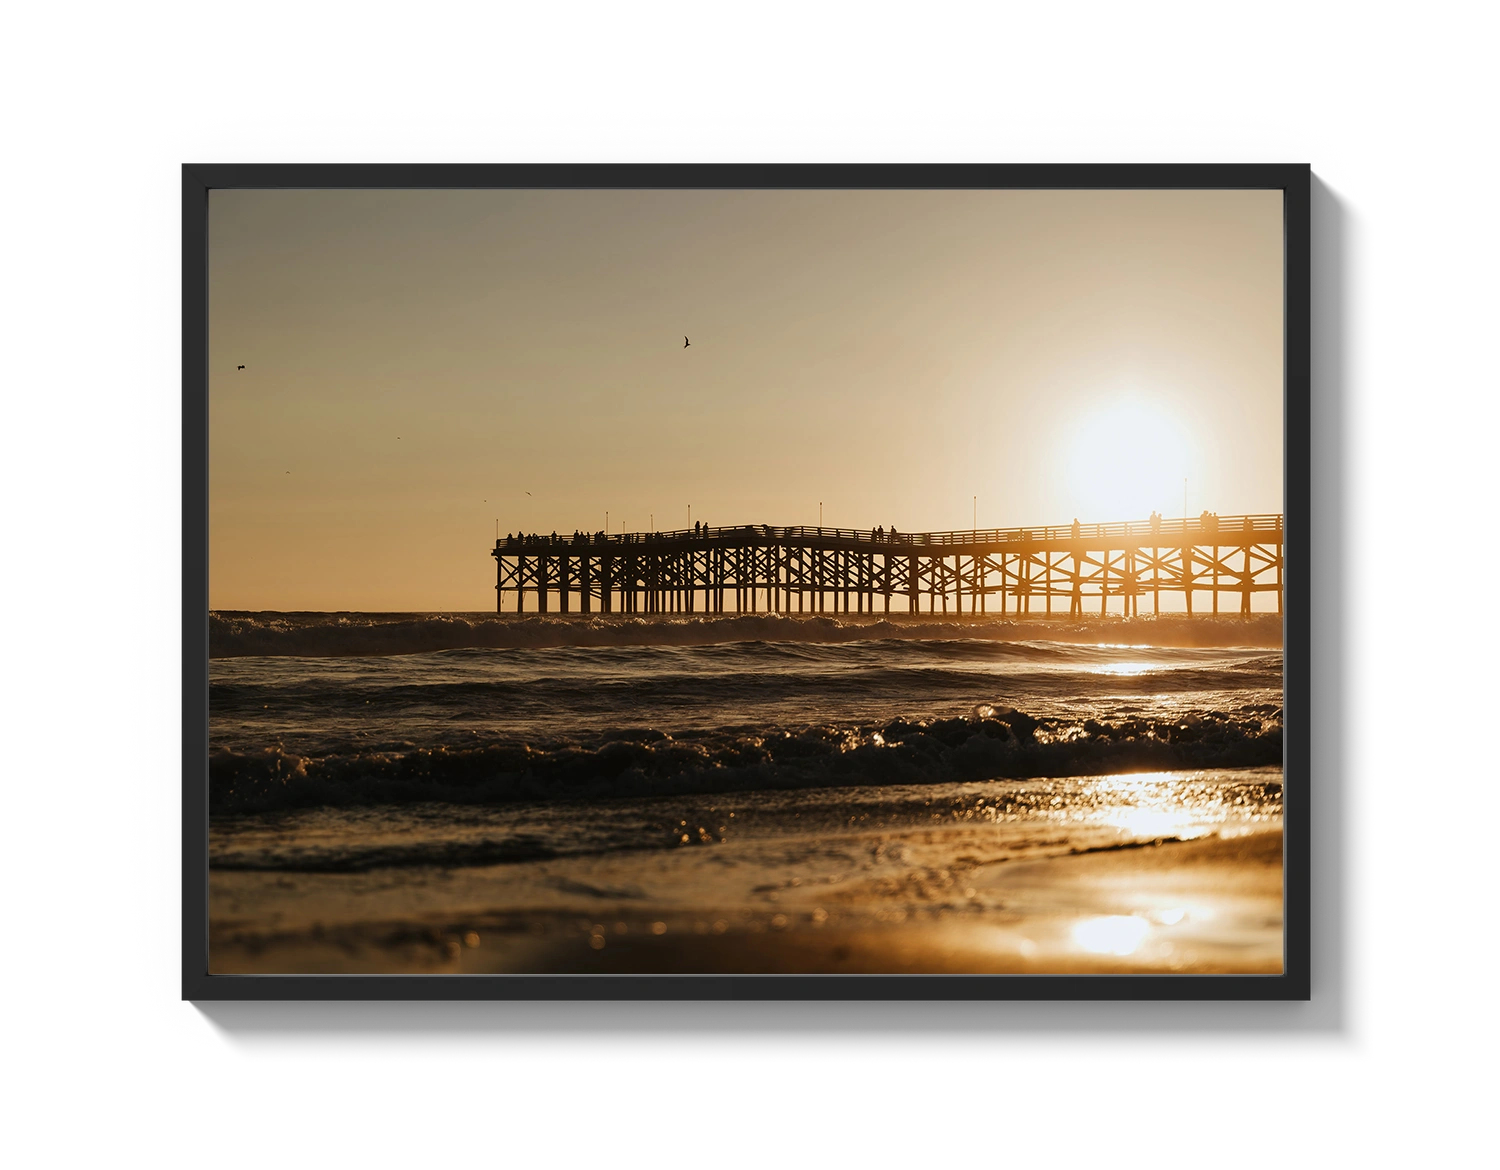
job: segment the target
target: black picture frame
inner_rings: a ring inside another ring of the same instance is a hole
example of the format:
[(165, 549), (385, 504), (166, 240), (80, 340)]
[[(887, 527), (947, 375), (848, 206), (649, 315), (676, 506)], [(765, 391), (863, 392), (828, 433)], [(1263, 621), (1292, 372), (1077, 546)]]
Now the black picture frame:
[[(170, 765), (136, 770), (129, 803), (129, 958), (150, 1017), (170, 1035), (240, 1059), (392, 1059), (387, 1026), (395, 1013), (431, 1020), (535, 1014), (543, 1003), (569, 1005), (545, 1041), (512, 1041), (503, 1059), (559, 1059), (558, 1043), (581, 1020), (580, 1001), (766, 1004), (855, 1002), (1064, 1001), (1081, 1005), (1053, 1036), (1068, 1035), (1066, 1059), (1141, 1059), (1090, 1033), (1099, 1017), (1083, 1003), (1201, 1016), (1209, 1004), (1256, 1005), (1259, 1025), (1230, 1059), (1287, 1059), (1286, 1037), (1316, 1046), (1317, 1059), (1374, 1059), (1374, 812), (1343, 808), (1326, 820), (1314, 851), (1311, 773), (1313, 606), (1313, 386), (1342, 411), (1370, 411), (1374, 386), (1374, 223), (1338, 142), (1285, 117), (1192, 107), (763, 107), (473, 107), (346, 107), (220, 113), (165, 129), (149, 143), (130, 198), (129, 320), (133, 423), (145, 451), (129, 478), (136, 520), (132, 550), (134, 646), (132, 735)], [(1261, 975), (1070, 975), (570, 975), (207, 975), (207, 190), (225, 186), (910, 186), (1279, 187), (1286, 202), (1286, 975)], [(812, 1049), (753, 1030), (716, 1059), (819, 1059)], [(496, 1059), (473, 1050), (469, 1038), (423, 1027), (426, 1059)], [(1319, 498), (1362, 526), (1358, 475), (1347, 473)], [(620, 1059), (648, 1059), (637, 1046)]]

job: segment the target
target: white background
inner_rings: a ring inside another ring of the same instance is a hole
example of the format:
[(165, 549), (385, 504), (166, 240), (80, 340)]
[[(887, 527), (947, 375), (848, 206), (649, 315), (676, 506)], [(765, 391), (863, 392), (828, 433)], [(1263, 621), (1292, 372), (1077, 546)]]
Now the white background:
[[(927, 1164), (1092, 1161), (1343, 1165), (1357, 1157), (1446, 1166), (1487, 1161), (1494, 1084), (1496, 541), (1479, 538), (1496, 507), (1497, 234), (1495, 16), (1482, 4), (1312, 4), (664, 5), (538, 5), (31, 5), (6, 16), (0, 86), (3, 125), (3, 623), (5, 976), (0, 1142), (13, 1164), (239, 1165), (497, 1163)], [(1316, 983), (1310, 1005), (195, 1006), (178, 1001), (179, 163), (201, 161), (1311, 161), (1321, 182), (1316, 199)]]

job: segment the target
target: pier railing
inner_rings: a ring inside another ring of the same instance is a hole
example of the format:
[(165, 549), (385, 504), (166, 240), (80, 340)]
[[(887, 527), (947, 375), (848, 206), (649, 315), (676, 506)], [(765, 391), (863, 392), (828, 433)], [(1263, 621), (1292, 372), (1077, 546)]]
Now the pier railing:
[(1117, 540), (1134, 544), (1149, 544), (1154, 537), (1164, 544), (1177, 544), (1190, 537), (1205, 545), (1222, 536), (1226, 542), (1242, 543), (1248, 533), (1255, 539), (1281, 536), (1283, 519), (1279, 513), (1200, 517), (1102, 523), (1056, 525), (908, 533), (886, 528), (856, 529), (820, 526), (777, 526), (758, 524), (703, 527), (632, 533), (518, 534), (497, 540), (496, 548), (599, 548), (667, 544), (781, 543), (892, 546), (916, 548), (968, 547), (1040, 542)]

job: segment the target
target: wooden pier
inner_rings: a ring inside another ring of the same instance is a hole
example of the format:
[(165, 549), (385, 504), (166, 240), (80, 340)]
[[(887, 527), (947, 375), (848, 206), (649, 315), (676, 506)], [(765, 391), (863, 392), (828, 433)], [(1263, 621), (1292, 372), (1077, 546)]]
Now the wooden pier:
[(893, 613), (1032, 615), (1140, 614), (1142, 597), (1151, 613), (1160, 612), (1162, 594), (1183, 596), (1188, 614), (1206, 611), (1250, 613), (1252, 594), (1275, 592), (1277, 613), (1283, 608), (1283, 516), (1272, 514), (1064, 526), (923, 533), (754, 525), (644, 533), (511, 536), (495, 541), (497, 613), (511, 612), (660, 614), (789, 613)]

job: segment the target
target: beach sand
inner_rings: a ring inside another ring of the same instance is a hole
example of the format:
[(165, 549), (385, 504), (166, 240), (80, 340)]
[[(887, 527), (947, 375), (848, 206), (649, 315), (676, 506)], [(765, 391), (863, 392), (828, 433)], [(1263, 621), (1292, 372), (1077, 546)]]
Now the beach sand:
[(963, 828), (886, 835), (872, 846), (895, 854), (898, 862), (864, 875), (818, 875), (818, 861), (789, 867), (779, 881), (750, 886), (733, 844), (631, 857), (607, 856), (561, 866), (551, 863), (355, 874), (211, 872), (210, 970), (214, 973), (964, 973), (1279, 973), (1282, 968), (1282, 832), (1274, 829), (1084, 849), (987, 857)]

